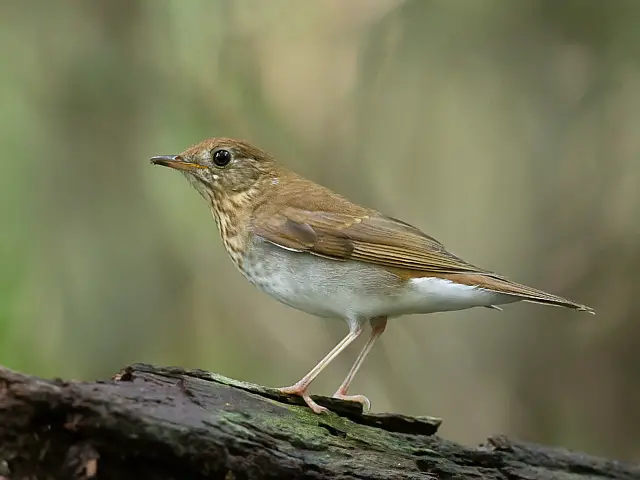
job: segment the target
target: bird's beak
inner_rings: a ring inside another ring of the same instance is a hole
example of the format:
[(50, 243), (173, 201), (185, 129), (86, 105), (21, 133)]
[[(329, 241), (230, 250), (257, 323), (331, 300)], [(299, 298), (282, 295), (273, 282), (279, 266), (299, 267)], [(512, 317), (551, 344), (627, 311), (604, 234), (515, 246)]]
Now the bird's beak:
[(194, 171), (198, 169), (203, 169), (207, 167), (196, 163), (188, 162), (184, 161), (181, 156), (177, 155), (169, 155), (167, 156), (155, 156), (150, 159), (151, 163), (155, 165), (160, 165), (170, 167), (178, 170), (189, 171)]

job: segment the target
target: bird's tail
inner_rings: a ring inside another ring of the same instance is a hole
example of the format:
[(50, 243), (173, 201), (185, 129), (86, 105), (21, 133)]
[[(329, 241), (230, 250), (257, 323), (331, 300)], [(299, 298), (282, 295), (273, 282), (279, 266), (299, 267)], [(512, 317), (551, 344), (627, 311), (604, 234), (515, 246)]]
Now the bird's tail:
[(516, 283), (504, 278), (496, 276), (484, 274), (464, 274), (454, 281), (471, 285), (498, 293), (514, 296), (528, 302), (564, 307), (595, 314), (595, 312), (592, 308), (565, 298), (558, 296), (524, 285)]

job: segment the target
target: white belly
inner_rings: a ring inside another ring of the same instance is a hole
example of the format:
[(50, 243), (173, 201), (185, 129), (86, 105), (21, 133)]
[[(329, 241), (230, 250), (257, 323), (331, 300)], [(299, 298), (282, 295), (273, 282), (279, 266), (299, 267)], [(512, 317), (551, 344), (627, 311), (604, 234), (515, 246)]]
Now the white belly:
[(396, 276), (379, 267), (354, 261), (341, 262), (286, 250), (266, 242), (259, 242), (252, 251), (251, 264), (254, 268), (248, 269), (245, 262), (246, 277), (256, 286), (283, 303), (295, 308), (320, 317), (341, 317), (351, 321), (362, 322), (377, 316), (392, 316), (458, 310), (479, 306), (498, 305), (518, 300), (513, 297), (433, 277), (416, 278), (402, 284)]

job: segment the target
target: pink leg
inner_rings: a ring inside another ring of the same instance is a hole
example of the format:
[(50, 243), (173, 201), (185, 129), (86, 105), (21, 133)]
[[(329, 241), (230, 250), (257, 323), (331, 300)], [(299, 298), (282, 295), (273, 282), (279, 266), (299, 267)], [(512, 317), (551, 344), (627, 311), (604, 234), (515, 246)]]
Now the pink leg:
[(312, 400), (307, 392), (308, 388), (311, 383), (331, 361), (339, 355), (345, 348), (359, 337), (362, 332), (362, 327), (357, 330), (351, 332), (340, 341), (314, 368), (295, 384), (289, 387), (285, 387), (278, 389), (283, 393), (297, 395), (301, 396), (310, 408), (316, 413), (325, 413), (327, 409), (319, 405)]
[(344, 381), (334, 395), (334, 397), (346, 400), (355, 401), (363, 404), (365, 412), (370, 410), (371, 405), (369, 400), (364, 395), (356, 395), (348, 396), (347, 392), (350, 385), (359, 369), (372, 348), (376, 341), (385, 330), (387, 322), (387, 317), (378, 317), (371, 320), (372, 332), (369, 339), (358, 356)]

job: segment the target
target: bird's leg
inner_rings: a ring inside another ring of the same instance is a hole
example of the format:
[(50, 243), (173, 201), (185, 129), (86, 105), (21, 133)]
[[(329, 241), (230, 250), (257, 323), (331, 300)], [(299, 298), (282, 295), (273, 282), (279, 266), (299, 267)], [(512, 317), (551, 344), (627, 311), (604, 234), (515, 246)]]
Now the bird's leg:
[(325, 413), (327, 409), (319, 405), (311, 399), (307, 391), (310, 384), (332, 360), (338, 356), (345, 348), (359, 337), (363, 328), (359, 327), (352, 331), (339, 342), (318, 364), (301, 379), (293, 385), (288, 387), (283, 387), (279, 389), (283, 393), (297, 395), (301, 396), (310, 408), (316, 413)]
[(334, 395), (334, 398), (358, 402), (363, 405), (365, 412), (370, 410), (371, 404), (367, 397), (360, 395), (347, 395), (348, 389), (356, 374), (372, 348), (376, 341), (385, 330), (387, 322), (387, 317), (376, 317), (370, 321), (372, 327), (372, 331), (369, 339), (359, 354), (347, 376), (339, 388)]

